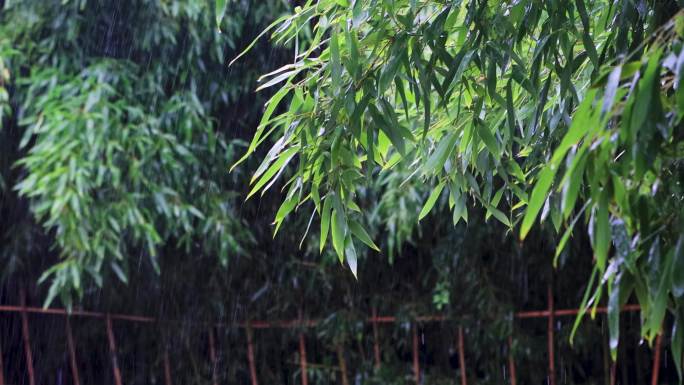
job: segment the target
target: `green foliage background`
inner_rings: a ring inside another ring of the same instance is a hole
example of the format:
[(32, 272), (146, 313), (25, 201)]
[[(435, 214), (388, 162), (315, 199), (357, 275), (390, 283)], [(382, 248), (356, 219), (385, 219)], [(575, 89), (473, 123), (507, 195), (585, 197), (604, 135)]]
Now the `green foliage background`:
[[(621, 380), (642, 383), (648, 376), (649, 349), (635, 340), (640, 331), (652, 338), (659, 316), (668, 331), (677, 325), (681, 225), (681, 131), (677, 105), (680, 44), (673, 3), (631, 3), (586, 3), (588, 28), (576, 2), (517, 2), (327, 1), (298, 3), (299, 9), (284, 1), (96, 0), (65, 1), (7, 0), (0, 5), (0, 254), (3, 271), (2, 303), (16, 304), (19, 287), (28, 286), (30, 305), (54, 304), (156, 316), (166, 321), (150, 327), (116, 323), (125, 383), (160, 383), (162, 352), (170, 351), (176, 383), (203, 384), (210, 380), (204, 320), (219, 320), (228, 326), (216, 329), (221, 381), (247, 382), (245, 332), (234, 324), (246, 319), (294, 319), (300, 315), (325, 320), (317, 329), (305, 330), (311, 363), (311, 383), (340, 383), (335, 347), (344, 346), (350, 374), (375, 384), (410, 382), (410, 324), (416, 315), (439, 312), (451, 319), (441, 324), (421, 324), (421, 360), (427, 383), (444, 384), (455, 378), (454, 330), (465, 327), (469, 379), (480, 384), (506, 382), (507, 337), (513, 335), (520, 382), (545, 382), (545, 324), (515, 322), (514, 310), (545, 308), (547, 283), (554, 284), (558, 309), (580, 305), (588, 277), (595, 275), (588, 293), (599, 290), (591, 305), (611, 305), (613, 341), (620, 341)], [(572, 320), (558, 321), (559, 376), (572, 383), (603, 382), (609, 363), (602, 318), (582, 324), (571, 347)], [(264, 383), (298, 383), (296, 330), (255, 331), (259, 379)], [(60, 333), (63, 320), (31, 317), (32, 334), (40, 383), (67, 369)], [(73, 320), (85, 382), (107, 383), (110, 369), (98, 322)], [(620, 138), (620, 116), (647, 78), (622, 76), (651, 73), (654, 98), (643, 96), (635, 106), (647, 105), (649, 130)], [(546, 220), (519, 243), (512, 230), (546, 192), (535, 192), (546, 166), (560, 170), (542, 215)], [(11, 382), (25, 379), (16, 318), (0, 318), (0, 344)], [(627, 315), (616, 330), (614, 298), (627, 301), (632, 290), (647, 290), (645, 303), (666, 304), (668, 317), (655, 305), (647, 321)], [(371, 330), (363, 321), (375, 306), (380, 314), (394, 314), (403, 322), (381, 328), (383, 368), (373, 371)], [(550, 162), (584, 99), (590, 124), (576, 124), (586, 130), (556, 162)], [(246, 55), (228, 65), (271, 21), (280, 18), (272, 42), (259, 40)], [(587, 257), (606, 239), (606, 214), (612, 241), (603, 266)], [(586, 97), (592, 91), (598, 99), (613, 88), (616, 96), (607, 116), (593, 111), (605, 104)], [(625, 143), (644, 144), (643, 174), (636, 174), (632, 165), (639, 160)], [(576, 231), (556, 253), (557, 241), (569, 224), (602, 231)], [(586, 172), (579, 178), (560, 178), (578, 160)], [(258, 80), (259, 76), (292, 61), (297, 63)], [(244, 151), (252, 155), (228, 173)], [(339, 267), (342, 255), (355, 273)], [(647, 277), (645, 289), (636, 287), (639, 277)], [(623, 80), (614, 83), (616, 62)], [(607, 60), (634, 51), (629, 59)], [(668, 333), (676, 347), (680, 334)], [(594, 43), (598, 57), (584, 47)], [(574, 190), (577, 203), (567, 204)]]

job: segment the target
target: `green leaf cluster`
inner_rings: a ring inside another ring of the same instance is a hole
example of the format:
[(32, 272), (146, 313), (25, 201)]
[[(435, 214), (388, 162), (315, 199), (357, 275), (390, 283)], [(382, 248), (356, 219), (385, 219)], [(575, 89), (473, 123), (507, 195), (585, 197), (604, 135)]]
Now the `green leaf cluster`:
[[(684, 73), (684, 40), (679, 28), (684, 16), (677, 1), (642, 3), (647, 9), (631, 1), (486, 1), (356, 0), (348, 3), (330, 0), (308, 1), (292, 15), (284, 17), (273, 26), (272, 38), (276, 42), (297, 41), (302, 33), (314, 37), (296, 47), (294, 62), (265, 76), (262, 88), (279, 86), (245, 156), (251, 155), (269, 136), (276, 143), (264, 161), (270, 164), (282, 152), (290, 162), (279, 162), (275, 171), (254, 187), (253, 193), (266, 190), (288, 167), (292, 172), (284, 184), (288, 196), (275, 219), (279, 225), (297, 206), (312, 205), (321, 216), (321, 249), (331, 228), (333, 250), (353, 267), (357, 258), (353, 240), (369, 243), (349, 229), (360, 208), (368, 182), (400, 170), (410, 170), (402, 185), (429, 183), (434, 186), (416, 219), (426, 218), (438, 201), (447, 200), (455, 223), (468, 219), (468, 205), (476, 204), (524, 240), (539, 220), (558, 242), (554, 263), (580, 224), (590, 236), (596, 276), (588, 286), (583, 309), (594, 308), (607, 297), (614, 359), (616, 354), (619, 308), (633, 297), (642, 307), (642, 334), (651, 342), (659, 332), (668, 309), (681, 330), (680, 256), (684, 225), (682, 179), (684, 92), (680, 81)], [(681, 342), (672, 346), (681, 367)]]
[(211, 255), (226, 266), (232, 257), (245, 253), (244, 247), (254, 241), (252, 235), (235, 211), (235, 176), (227, 175), (225, 167), (241, 144), (230, 131), (239, 125), (231, 106), (258, 75), (254, 69), (245, 69), (238, 74), (215, 77), (225, 69), (226, 59), (243, 34), (280, 8), (268, 2), (242, 10), (248, 5), (228, 2), (214, 12), (204, 1), (131, 1), (124, 5), (114, 2), (93, 0), (49, 2), (27, 0), (7, 2), (0, 11), (0, 139), (3, 155), (0, 159), (0, 210), (4, 215), (0, 236), (9, 243), (0, 253), (4, 263), (3, 275), (34, 267), (34, 261), (61, 261), (47, 270), (41, 279), (50, 283), (46, 306), (57, 296), (68, 306), (93, 285), (102, 286), (108, 275), (128, 283), (132, 258), (142, 258), (158, 273), (161, 259), (175, 253), (190, 255)]

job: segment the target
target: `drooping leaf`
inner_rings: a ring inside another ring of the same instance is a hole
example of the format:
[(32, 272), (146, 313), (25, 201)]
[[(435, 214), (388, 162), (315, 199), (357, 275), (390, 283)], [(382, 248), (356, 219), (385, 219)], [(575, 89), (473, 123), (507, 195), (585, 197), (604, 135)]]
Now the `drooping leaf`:
[(434, 174), (438, 173), (444, 165), (447, 158), (451, 153), (458, 137), (456, 132), (451, 132), (441, 139), (436, 149), (428, 159), (423, 168), (424, 172)]
[(380, 250), (378, 246), (374, 242), (360, 223), (350, 218), (349, 225), (352, 234), (368, 246), (374, 250), (379, 252)]
[(326, 242), (329, 230), (332, 211), (332, 206), (331, 199), (329, 196), (325, 198), (322, 210), (321, 217), (321, 228), (320, 233), (319, 252), (322, 252)]
[(347, 236), (345, 242), (345, 252), (346, 260), (352, 273), (356, 279), (358, 279), (357, 272), (357, 266), (358, 264), (356, 251), (351, 236)]
[(227, 0), (215, 0), (215, 8), (216, 20), (216, 24), (219, 29), (222, 21), (225, 15), (227, 3)]
[(601, 198), (597, 206), (596, 213), (596, 217), (594, 227), (594, 250), (596, 261), (600, 271), (605, 271), (606, 263), (611, 237), (611, 229), (609, 221), (608, 193), (605, 191), (601, 194)]
[(442, 181), (434, 188), (425, 203), (419, 215), (419, 220), (423, 219), (430, 211), (435, 204), (441, 193), (445, 185), (445, 181)]
[(521, 227), (520, 234), (520, 238), (524, 239), (528, 233), (537, 217), (538, 214), (549, 193), (555, 174), (555, 169), (547, 165), (540, 173), (539, 178), (532, 192), (524, 218)]

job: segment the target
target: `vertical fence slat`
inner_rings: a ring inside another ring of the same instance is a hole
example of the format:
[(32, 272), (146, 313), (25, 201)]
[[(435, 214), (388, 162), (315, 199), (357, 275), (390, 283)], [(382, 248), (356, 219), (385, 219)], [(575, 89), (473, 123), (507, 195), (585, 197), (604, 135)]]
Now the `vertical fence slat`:
[(111, 361), (112, 361), (112, 369), (115, 382), (115, 385), (122, 385), (122, 381), (120, 369), (118, 363), (116, 344), (115, 337), (113, 331), (111, 316), (108, 313), (105, 318), (107, 338), (108, 338), (108, 343)]
[(300, 359), (301, 379), (302, 385), (308, 385), (307, 364), (306, 348), (305, 343), (305, 339), (304, 334), (300, 331), (299, 338), (299, 347)]
[(170, 363), (168, 349), (166, 348), (165, 347), (163, 360), (164, 368), (165, 385), (172, 385), (172, 380)]
[(70, 366), (74, 385), (80, 385), (80, 378), (77, 363), (76, 356), (75, 345), (70, 322), (70, 318), (67, 314), (65, 317), (65, 325), (67, 341), (67, 347), (68, 349)]
[(379, 335), (377, 321), (377, 309), (373, 306), (372, 313), (372, 324), (374, 341), (373, 342), (374, 353), (375, 367), (376, 370), (380, 368), (381, 363), (381, 359), (379, 341)]
[(341, 379), (342, 385), (350, 385), (349, 380), (347, 375), (347, 371), (346, 360), (344, 356), (344, 352), (343, 348), (341, 344), (337, 344), (339, 345), (336, 345), (336, 350), (338, 361), (339, 366), (341, 374)]
[(464, 341), (463, 328), (459, 325), (458, 332), (458, 347), (459, 361), (460, 375), (461, 385), (467, 385), (467, 379), (465, 363)]
[(412, 328), (412, 336), (413, 358), (413, 368), (416, 385), (420, 385), (420, 375), (419, 354), (418, 335), (417, 330), (417, 326), (415, 323)]
[(549, 369), (548, 367), (549, 385), (556, 385), (555, 365), (554, 346), (554, 306), (553, 291), (552, 286), (550, 283), (547, 290), (548, 310), (547, 324), (548, 342), (548, 361)]
[(515, 364), (515, 360), (513, 354), (513, 343), (512, 336), (509, 336), (508, 341), (509, 348), (508, 353), (508, 361), (510, 380), (510, 384), (513, 385), (517, 385), (516, 369)]
[(215, 345), (214, 332), (213, 327), (211, 327), (208, 334), (209, 342), (209, 350), (211, 365), (212, 381), (213, 385), (218, 385), (217, 372), (217, 359)]
[(2, 351), (1, 343), (0, 346), (0, 385), (5, 385), (4, 368)]
[(258, 385), (255, 361), (255, 357), (253, 339), (253, 332), (251, 328), (247, 326), (246, 330), (247, 340), (247, 347), (248, 361), (250, 373), (251, 385)]
[(661, 355), (662, 336), (662, 333), (657, 335), (654, 353), (653, 367), (652, 372), (651, 385), (657, 385), (659, 380), (659, 374)]
[(28, 315), (26, 311), (26, 293), (24, 288), (21, 288), (20, 291), (21, 314), (22, 328), (22, 336), (27, 369), (27, 373), (29, 378), (29, 385), (35, 385), (35, 377), (33, 363), (32, 351), (30, 341), (29, 327), (28, 320)]

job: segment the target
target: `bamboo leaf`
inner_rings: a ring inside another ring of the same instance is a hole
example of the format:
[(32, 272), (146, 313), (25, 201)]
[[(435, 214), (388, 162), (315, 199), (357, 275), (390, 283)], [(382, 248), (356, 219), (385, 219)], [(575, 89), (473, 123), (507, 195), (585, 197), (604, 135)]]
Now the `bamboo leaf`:
[(357, 254), (354, 246), (353, 241), (351, 236), (347, 236), (345, 242), (345, 254), (347, 263), (352, 273), (356, 279), (358, 279), (357, 272), (357, 267), (358, 263), (357, 258)]
[(601, 272), (605, 271), (606, 263), (611, 237), (611, 230), (609, 220), (608, 193), (606, 189), (601, 193), (601, 198), (597, 206), (594, 234), (594, 251), (597, 264)]
[(375, 244), (369, 235), (360, 223), (352, 219), (349, 222), (349, 226), (352, 233), (355, 236), (364, 243), (371, 248), (379, 252), (380, 251), (379, 247)]
[(287, 165), (292, 158), (295, 156), (299, 148), (293, 147), (288, 149), (281, 153), (277, 160), (273, 162), (273, 163), (252, 188), (249, 193), (246, 199), (247, 200), (252, 196), (262, 189), (263, 186), (271, 180), (273, 176), (280, 173)]
[(537, 181), (530, 197), (523, 221), (521, 226), (520, 235), (521, 240), (525, 238), (535, 221), (539, 212), (547, 198), (550, 189), (555, 175), (555, 169), (550, 166), (546, 166), (540, 173), (538, 181)]
[(436, 149), (431, 155), (423, 167), (423, 172), (427, 174), (434, 174), (440, 171), (444, 165), (448, 156), (453, 151), (457, 138), (457, 132), (451, 132), (442, 138)]
[(227, 0), (215, 0), (215, 6), (216, 24), (219, 29), (222, 21), (225, 15), (226, 10)]
[(423, 219), (430, 211), (436, 202), (440, 195), (445, 185), (444, 180), (435, 187), (429, 196), (422, 209), (419, 215), (419, 220)]
[(489, 151), (496, 159), (500, 159), (501, 156), (496, 139), (495, 138), (489, 128), (481, 122), (476, 121), (475, 125), (477, 129), (478, 136), (482, 139)]
[(684, 294), (684, 234), (680, 234), (679, 238), (674, 249), (673, 271), (673, 275), (672, 279), (673, 283), (672, 289), (673, 295), (677, 298), (681, 298)]
[(338, 36), (337, 28), (333, 27), (331, 33), (330, 45), (331, 59), (331, 74), (333, 94), (337, 95), (340, 93), (341, 85), (342, 67), (340, 58), (340, 54)]
[(321, 226), (319, 248), (319, 252), (322, 252), (326, 242), (329, 231), (331, 215), (332, 208), (331, 199), (329, 196), (325, 198), (321, 215)]

